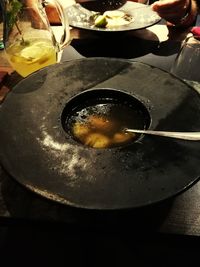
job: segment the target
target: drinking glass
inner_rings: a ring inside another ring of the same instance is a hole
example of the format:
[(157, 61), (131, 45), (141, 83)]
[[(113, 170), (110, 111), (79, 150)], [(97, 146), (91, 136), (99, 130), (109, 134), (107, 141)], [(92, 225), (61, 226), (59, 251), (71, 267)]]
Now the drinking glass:
[(200, 63), (200, 43), (199, 36), (195, 36), (191, 35), (193, 36), (188, 36), (183, 43), (180, 50), (177, 55), (177, 56), (173, 64), (171, 69), (171, 73), (182, 79), (200, 82), (200, 67), (199, 69)]
[(23, 78), (34, 72), (44, 67), (57, 62), (58, 54), (64, 46), (68, 44), (70, 40), (69, 27), (66, 16), (57, 0), (51, 0), (55, 7), (62, 23), (63, 37), (60, 42), (58, 42), (49, 23), (45, 10), (45, 2), (40, 0), (34, 2), (36, 3), (29, 5), (30, 1), (26, 0), (5, 0), (3, 7), (4, 29), (4, 45), (6, 54), (9, 62), (15, 71), (19, 73)]

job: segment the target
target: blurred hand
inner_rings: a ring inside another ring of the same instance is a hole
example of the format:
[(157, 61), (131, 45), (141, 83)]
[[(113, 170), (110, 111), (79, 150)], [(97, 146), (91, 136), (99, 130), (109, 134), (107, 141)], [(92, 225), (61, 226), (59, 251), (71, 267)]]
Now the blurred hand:
[(171, 24), (176, 24), (177, 20), (178, 21), (185, 16), (187, 9), (190, 4), (190, 0), (160, 0), (162, 1), (157, 1), (150, 6), (152, 6), (152, 10), (156, 11), (160, 17), (165, 19), (167, 21), (173, 23)]
[(45, 7), (45, 10), (50, 23), (50, 24), (55, 25), (61, 25), (61, 22), (60, 17), (55, 6), (54, 5), (50, 3), (51, 4), (47, 4)]
[[(43, 28), (44, 26), (42, 23), (42, 21), (40, 13), (38, 9), (38, 0), (22, 0), (25, 5), (30, 8), (30, 10), (29, 12), (32, 19), (32, 26), (35, 28)], [(53, 3), (49, 2), (45, 7), (45, 10), (50, 23), (51, 24), (56, 24), (60, 25), (61, 23), (59, 15), (57, 10)]]

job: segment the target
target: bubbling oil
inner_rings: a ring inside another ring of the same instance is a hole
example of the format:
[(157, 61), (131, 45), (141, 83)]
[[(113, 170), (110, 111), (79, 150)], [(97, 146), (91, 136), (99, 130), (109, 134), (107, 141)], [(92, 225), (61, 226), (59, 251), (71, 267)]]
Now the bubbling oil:
[(138, 139), (139, 135), (132, 133), (127, 133), (123, 130), (126, 128), (133, 128), (144, 129), (145, 125), (144, 124), (143, 116), (142, 112), (135, 107), (128, 103), (112, 102), (108, 100), (101, 103), (95, 103), (88, 106), (76, 108), (70, 116), (66, 119), (64, 127), (66, 131), (70, 132), (74, 139), (84, 145), (94, 148), (108, 148), (120, 146), (134, 141)]

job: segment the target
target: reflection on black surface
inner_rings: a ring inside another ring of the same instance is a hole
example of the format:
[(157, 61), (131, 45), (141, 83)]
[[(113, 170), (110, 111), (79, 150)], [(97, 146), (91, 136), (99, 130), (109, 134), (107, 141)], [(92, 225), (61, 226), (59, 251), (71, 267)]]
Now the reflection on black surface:
[(156, 52), (158, 48), (159, 44), (158, 40), (151, 41), (142, 39), (129, 35), (125, 33), (99, 33), (98, 38), (86, 39), (76, 39), (72, 40), (71, 45), (82, 55), (86, 57), (106, 57), (125, 58), (129, 59), (142, 56), (147, 54)]
[(159, 47), (159, 49), (154, 51), (155, 56), (156, 55), (163, 56), (168, 56), (177, 54), (181, 46), (181, 42), (177, 42), (168, 40), (163, 42), (162, 42)]
[(168, 214), (173, 200), (169, 200), (161, 203), (143, 208), (133, 210), (113, 211), (101, 211), (87, 210), (70, 207), (57, 203), (41, 197), (31, 192), (22, 186), (20, 185), (5, 172), (3, 172), (2, 191), (2, 195), (8, 210), (12, 218), (17, 219), (24, 219), (27, 221), (43, 222), (42, 221), (51, 223), (56, 222), (61, 223), (68, 223), (72, 229), (80, 230), (84, 229), (109, 231), (126, 232), (132, 232), (137, 234), (139, 229), (144, 233), (154, 230), (158, 230), (160, 225)]

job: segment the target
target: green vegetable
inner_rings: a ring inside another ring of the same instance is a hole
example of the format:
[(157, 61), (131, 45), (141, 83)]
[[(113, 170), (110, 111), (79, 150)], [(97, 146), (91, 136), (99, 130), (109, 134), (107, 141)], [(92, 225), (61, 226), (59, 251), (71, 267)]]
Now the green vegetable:
[(7, 0), (6, 3), (7, 1), (6, 6), (7, 4), (6, 11), (7, 11), (6, 14), (6, 18), (7, 24), (10, 30), (11, 28), (12, 30), (13, 25), (17, 23), (19, 13), (22, 7), (22, 4), (17, 0)]
[(101, 15), (97, 16), (97, 17), (94, 22), (94, 24), (96, 27), (100, 27), (103, 28), (107, 25), (107, 21), (106, 16), (102, 15)]
[(6, 0), (6, 21), (8, 29), (8, 31), (9, 33), (12, 29), (14, 25), (15, 25), (18, 31), (21, 36), (21, 44), (23, 45), (27, 45), (27, 43), (24, 39), (22, 33), (22, 32), (18, 25), (19, 15), (23, 6), (23, 5), (20, 1), (16, 0)]

